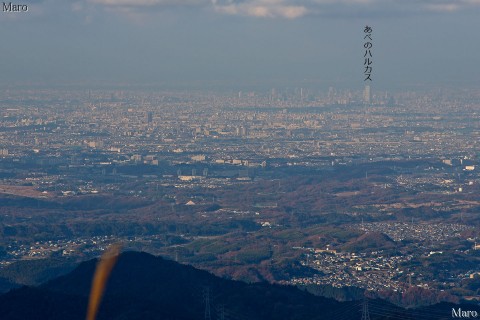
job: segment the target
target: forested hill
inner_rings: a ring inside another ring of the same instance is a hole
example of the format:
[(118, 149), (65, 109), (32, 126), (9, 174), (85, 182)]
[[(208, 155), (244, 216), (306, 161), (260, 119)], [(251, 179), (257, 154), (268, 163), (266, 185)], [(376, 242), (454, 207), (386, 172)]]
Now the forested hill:
[[(122, 254), (110, 277), (97, 319), (204, 319), (206, 310), (210, 309), (210, 319), (299, 319), (318, 320), (339, 319), (361, 319), (361, 302), (338, 302), (334, 300), (315, 296), (296, 288), (262, 283), (251, 284), (219, 278), (207, 272), (203, 271), (144, 253), (128, 252)], [(1, 319), (84, 319), (91, 282), (97, 260), (91, 260), (81, 264), (69, 274), (55, 279), (38, 287), (24, 287), (0, 296)], [(376, 300), (370, 302), (371, 309), (371, 319), (416, 319), (417, 315), (424, 319), (451, 319), (451, 305), (444, 305), (434, 308), (410, 311), (399, 308), (385, 302)], [(207, 295), (210, 303), (206, 306)]]

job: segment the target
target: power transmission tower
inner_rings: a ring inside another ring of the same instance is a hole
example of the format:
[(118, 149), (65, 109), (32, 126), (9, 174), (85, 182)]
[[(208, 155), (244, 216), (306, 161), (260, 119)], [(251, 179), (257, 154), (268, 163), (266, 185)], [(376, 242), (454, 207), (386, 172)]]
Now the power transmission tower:
[(368, 300), (366, 296), (365, 296), (363, 301), (362, 308), (362, 316), (361, 320), (370, 320), (369, 312), (368, 307)]
[(210, 302), (210, 290), (208, 287), (204, 289), (204, 297), (205, 307), (204, 316), (204, 320), (211, 320)]
[(219, 304), (218, 311), (217, 309), (218, 314), (217, 318), (220, 320), (225, 320), (225, 309), (223, 304), (221, 304), (220, 306)]

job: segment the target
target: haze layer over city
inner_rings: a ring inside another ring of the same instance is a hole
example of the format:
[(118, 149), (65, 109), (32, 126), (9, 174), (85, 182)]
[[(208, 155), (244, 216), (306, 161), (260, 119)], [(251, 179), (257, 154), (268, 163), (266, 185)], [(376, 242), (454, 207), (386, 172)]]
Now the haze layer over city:
[[(480, 286), (479, 197), (480, 85), (478, 19), (480, 6), (474, 1), (341, 1), (143, 1), (131, 2), (111, 0), (60, 2), (55, 0), (26, 3), (4, 3), (0, 18), (5, 55), (0, 65), (0, 307), (21, 296), (23, 285), (46, 289), (58, 275), (79, 275), (84, 261), (100, 257), (110, 245), (121, 243), (124, 251), (140, 251), (210, 272), (217, 277), (249, 283), (267, 283), (301, 289), (290, 294), (332, 298), (346, 305), (343, 316), (352, 319), (419, 318), (435, 309), (439, 319), (454, 317), (471, 306), (470, 315), (477, 314)], [(203, 287), (201, 312), (196, 317), (222, 319), (223, 307), (235, 310), (236, 318), (258, 319), (253, 308), (244, 312), (221, 293), (210, 302)], [(335, 310), (324, 319), (342, 318)], [(210, 316), (210, 307), (216, 307), (217, 316)], [(110, 318), (106, 311), (98, 319)]]

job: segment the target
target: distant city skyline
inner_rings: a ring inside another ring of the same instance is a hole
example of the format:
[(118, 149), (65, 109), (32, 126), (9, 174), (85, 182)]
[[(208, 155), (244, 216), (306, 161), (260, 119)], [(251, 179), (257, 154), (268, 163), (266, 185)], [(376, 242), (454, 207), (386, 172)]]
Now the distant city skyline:
[(450, 87), (476, 87), (480, 85), (478, 55), (480, 44), (478, 32), (480, 3), (472, 0), (452, 1), (362, 1), (346, 0), (337, 2), (325, 0), (307, 1), (272, 0), (222, 1), (185, 1), (145, 0), (130, 2), (123, 0), (100, 0), (63, 2), (58, 0), (44, 1), (28, 1), (28, 11), (16, 13), (0, 12), (0, 24), (3, 42), (3, 58), (0, 63), (0, 82), (3, 86), (44, 85), (152, 85), (170, 88), (197, 89), (223, 89), (301, 87), (329, 88), (330, 86), (360, 90), (364, 87), (363, 62), (363, 27), (368, 24), (374, 28), (374, 67), (371, 86), (373, 91), (445, 86)]

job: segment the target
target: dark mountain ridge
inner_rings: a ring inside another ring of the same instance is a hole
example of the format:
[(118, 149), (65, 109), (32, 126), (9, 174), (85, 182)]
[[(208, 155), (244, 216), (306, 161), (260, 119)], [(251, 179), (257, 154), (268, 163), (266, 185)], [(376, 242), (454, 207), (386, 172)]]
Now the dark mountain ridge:
[[(205, 271), (144, 253), (126, 252), (121, 255), (110, 277), (97, 319), (204, 319), (206, 307), (205, 298), (208, 294), (210, 302), (211, 319), (350, 319), (361, 319), (361, 301), (339, 302), (334, 300), (316, 296), (296, 288), (265, 283), (247, 283), (219, 278)], [(81, 264), (70, 273), (50, 281), (38, 287), (24, 287), (0, 296), (1, 319), (84, 319), (91, 282), (97, 261), (91, 260)], [(369, 301), (373, 309), (370, 319), (402, 319), (411, 316), (411, 312), (380, 300)], [(434, 316), (429, 318), (428, 311), (416, 310), (417, 314), (421, 314), (421, 319), (442, 319), (441, 315), (445, 315), (444, 319), (451, 319), (452, 305), (445, 305), (432, 309)], [(480, 308), (469, 305), (470, 310), (477, 310), (480, 314)]]

